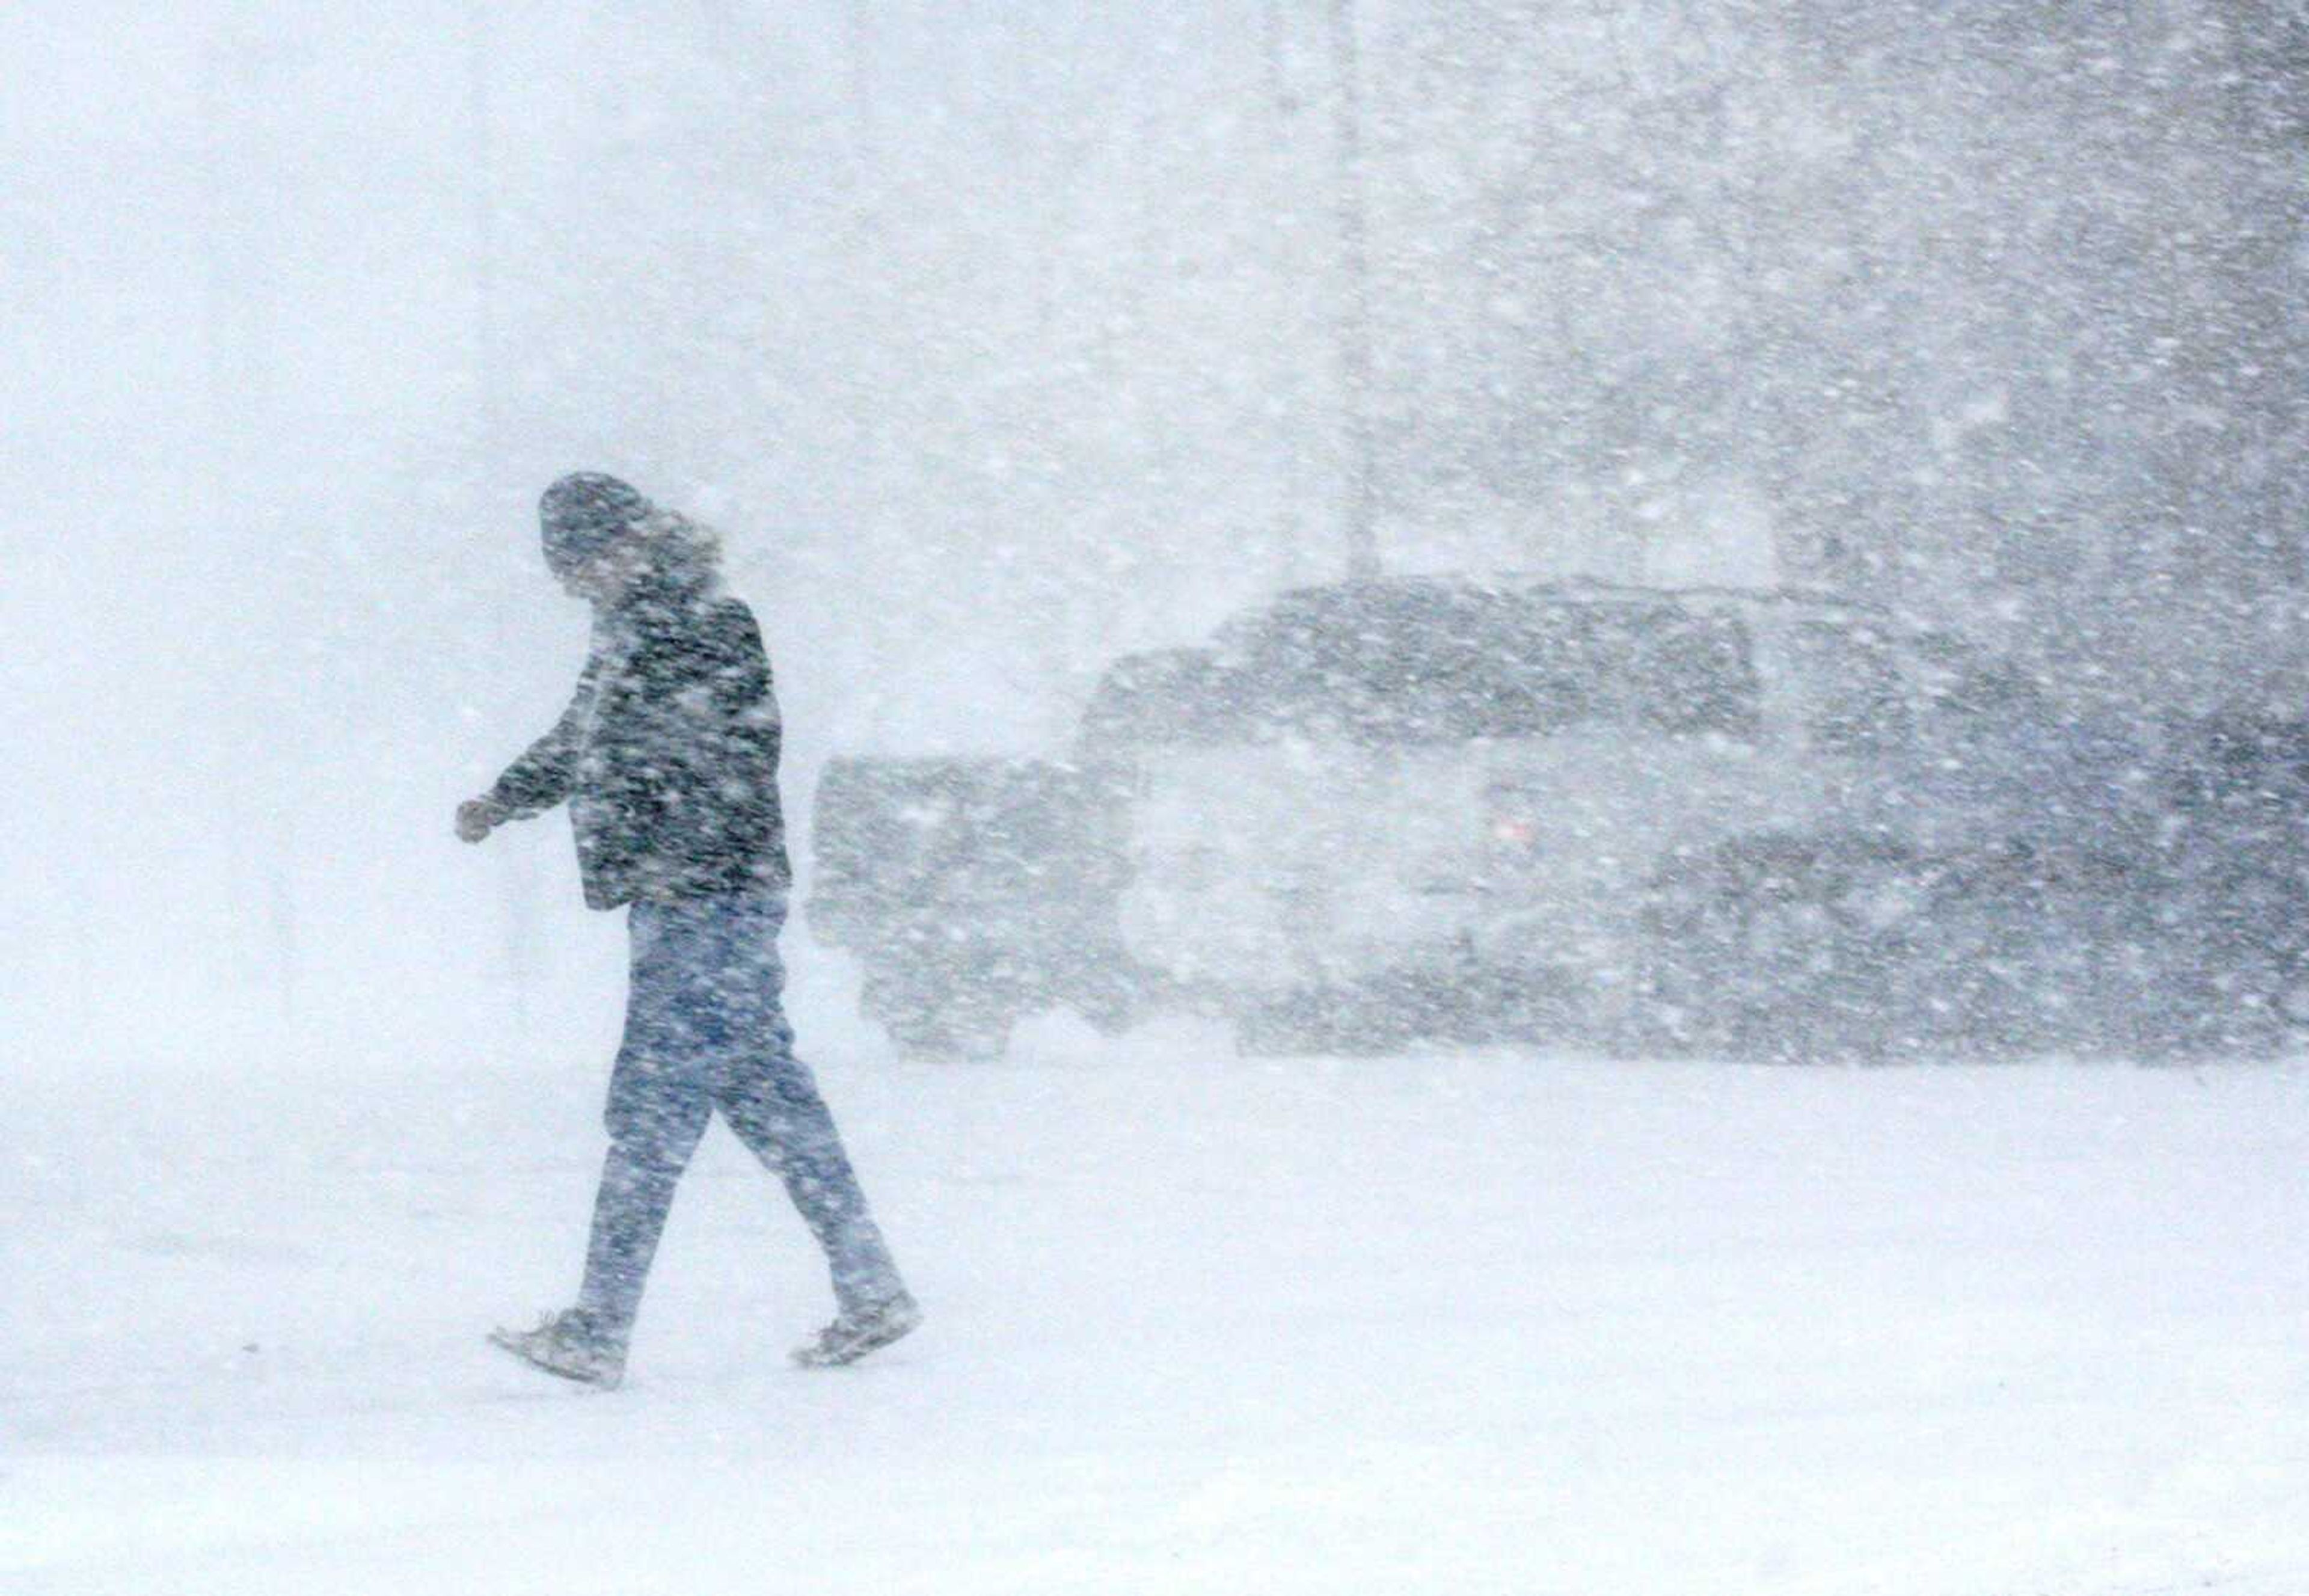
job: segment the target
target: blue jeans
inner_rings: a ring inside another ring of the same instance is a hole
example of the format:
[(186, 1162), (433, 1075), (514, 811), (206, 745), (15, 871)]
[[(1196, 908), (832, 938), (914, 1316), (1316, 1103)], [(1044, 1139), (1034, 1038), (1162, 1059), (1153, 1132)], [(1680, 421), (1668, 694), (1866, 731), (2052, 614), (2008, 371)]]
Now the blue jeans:
[(630, 910), (631, 981), (624, 1037), (612, 1076), (604, 1118), (611, 1142), (597, 1196), (579, 1305), (603, 1338), (622, 1347), (628, 1337), (678, 1181), (716, 1108), (742, 1142), (777, 1175), (828, 1258), (837, 1300), (843, 1310), (860, 1309), (902, 1293), (900, 1279), (809, 1068), (793, 1055), (793, 1035), (780, 1002), (785, 976), (775, 942), (787, 912), (783, 893), (765, 891), (663, 903), (636, 902)]

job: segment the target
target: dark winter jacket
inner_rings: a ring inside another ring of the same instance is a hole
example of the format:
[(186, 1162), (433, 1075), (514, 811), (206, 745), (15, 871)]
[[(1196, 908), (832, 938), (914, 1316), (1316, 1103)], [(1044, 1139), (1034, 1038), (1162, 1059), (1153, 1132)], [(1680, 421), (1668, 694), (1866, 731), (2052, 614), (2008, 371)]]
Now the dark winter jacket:
[(660, 573), (596, 611), (592, 643), (573, 700), (555, 726), (503, 773), (489, 795), (514, 816), (532, 815), (569, 800), (586, 901), (596, 909), (612, 909), (639, 898), (670, 900), (790, 885), (776, 776), (783, 733), (768, 662), (756, 620), (745, 603), (719, 593), (702, 576)]

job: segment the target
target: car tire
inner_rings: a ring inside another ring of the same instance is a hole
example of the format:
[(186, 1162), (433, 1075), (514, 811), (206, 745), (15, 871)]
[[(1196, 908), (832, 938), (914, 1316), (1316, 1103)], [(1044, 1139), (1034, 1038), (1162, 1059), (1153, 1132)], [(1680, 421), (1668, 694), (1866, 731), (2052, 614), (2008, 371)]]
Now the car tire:
[(888, 973), (869, 973), (861, 995), (861, 1008), (868, 1017), (884, 1027), (903, 1059), (929, 1062), (981, 1062), (1001, 1057), (1019, 1012), (1014, 1002), (999, 993), (958, 988), (944, 982)]
[(1865, 871), (1822, 869), (1813, 861), (1791, 860), (1735, 873), (1692, 877), (1675, 882), (1649, 915), (1650, 943), (1644, 978), (1647, 1038), (1672, 1054), (1717, 1054), (1740, 1060), (1792, 1063), (1875, 1063), (1899, 1052), (1897, 934), (1845, 906), (1851, 900), (1872, 901), (1881, 885)]
[(1355, 989), (1308, 988), (1250, 1000), (1234, 1014), (1236, 1052), (1250, 1056), (1288, 1056), (1327, 1054), (1357, 1056), (1379, 1055), (1400, 1051), (1413, 1041), (1418, 1028), (1397, 1007)]

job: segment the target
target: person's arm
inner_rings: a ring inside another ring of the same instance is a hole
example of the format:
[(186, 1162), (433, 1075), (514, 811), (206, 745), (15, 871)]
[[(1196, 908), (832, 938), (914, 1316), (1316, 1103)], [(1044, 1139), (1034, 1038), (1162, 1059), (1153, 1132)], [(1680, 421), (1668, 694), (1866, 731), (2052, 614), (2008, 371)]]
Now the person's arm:
[(557, 806), (573, 791), (585, 724), (597, 688), (599, 657), (588, 661), (571, 701), (553, 727), (516, 759), (485, 794), (459, 806), (457, 833), (469, 841), (480, 841), (494, 827), (507, 820), (529, 818)]
[(571, 701), (555, 724), (507, 768), (486, 794), (511, 819), (525, 819), (550, 809), (567, 798), (573, 789), (584, 725), (595, 690), (598, 664), (589, 660)]

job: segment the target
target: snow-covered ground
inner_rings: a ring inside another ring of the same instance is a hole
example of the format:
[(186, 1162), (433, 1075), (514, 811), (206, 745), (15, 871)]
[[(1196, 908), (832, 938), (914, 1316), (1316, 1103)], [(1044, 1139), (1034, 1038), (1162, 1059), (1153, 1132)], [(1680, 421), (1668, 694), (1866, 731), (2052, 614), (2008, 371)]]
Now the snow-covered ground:
[(820, 1060), (822, 1078), (931, 1320), (913, 1340), (849, 1372), (798, 1373), (782, 1354), (829, 1305), (800, 1225), (724, 1131), (710, 1137), (676, 1210), (626, 1390), (601, 1396), (531, 1375), (482, 1344), (488, 1326), (561, 1301), (572, 1283), (596, 1152), (597, 1061), (549, 1074), (156, 1073), (12, 1087), (0, 1173), (0, 1588), (13, 1593), (851, 1592), (1403, 1592), (2301, 1596), (2309, 1583), (2309, 1080), (2300, 1065), (2175, 1071), (2106, 1065), (1813, 1070), (1638, 1065), (1496, 1052), (1351, 1061), (1248, 1061), (1186, 1024), (1110, 1045), (1051, 1022), (998, 1066), (906, 1067), (866, 1046)]

